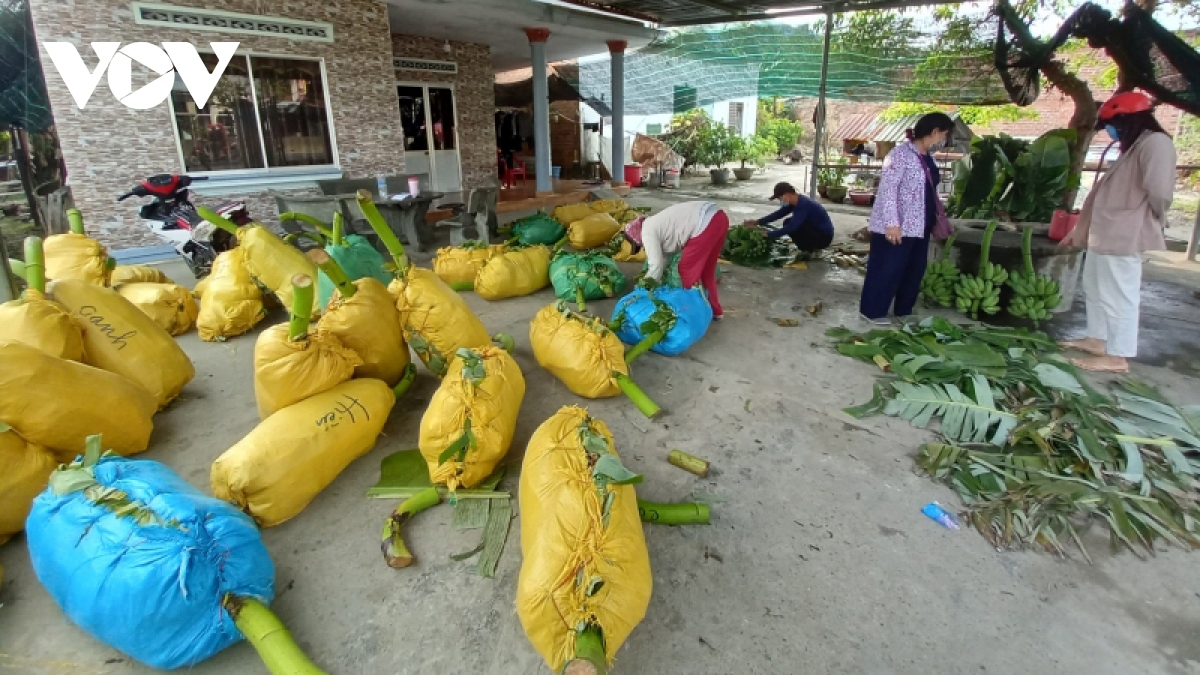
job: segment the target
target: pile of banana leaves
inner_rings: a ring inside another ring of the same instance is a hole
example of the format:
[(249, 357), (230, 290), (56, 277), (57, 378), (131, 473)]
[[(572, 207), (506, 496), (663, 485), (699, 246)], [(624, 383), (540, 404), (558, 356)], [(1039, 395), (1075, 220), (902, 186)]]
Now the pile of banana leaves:
[(1114, 549), (1127, 548), (1140, 557), (1161, 540), (1185, 549), (1200, 547), (1200, 406), (1177, 407), (1154, 388), (1128, 379), (1112, 384), (1108, 393), (1095, 389), (1060, 355), (1054, 342), (1043, 333), (1017, 329), (986, 327), (977, 329), (954, 325), (942, 318), (928, 318), (919, 324), (858, 334), (841, 327), (829, 331), (840, 353), (874, 364), (891, 374), (880, 379), (869, 402), (845, 410), (856, 418), (882, 414), (899, 417), (923, 428), (938, 418), (941, 442), (923, 444), (915, 458), (920, 469), (953, 488), (965, 503), (965, 517), (995, 548), (1038, 548), (1064, 555), (1072, 542), (1090, 563), (1081, 535), (1092, 523), (1106, 527)]

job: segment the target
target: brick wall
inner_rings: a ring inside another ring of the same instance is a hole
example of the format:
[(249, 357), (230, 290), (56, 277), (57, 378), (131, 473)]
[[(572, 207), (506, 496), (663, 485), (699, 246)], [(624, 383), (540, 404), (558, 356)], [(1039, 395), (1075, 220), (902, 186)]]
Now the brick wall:
[(489, 46), (474, 43), (450, 42), (451, 52), (445, 52), (446, 41), (428, 38), (394, 34), (391, 39), (394, 56), (456, 62), (458, 70), (456, 74), (431, 73), (407, 70), (396, 71), (394, 80), (449, 84), (454, 85), (463, 188), (468, 189), (480, 186), (496, 177), (494, 79)]
[[(550, 103), (551, 118), (550, 133), (551, 160), (553, 165), (560, 166), (565, 173), (570, 173), (570, 170), (581, 162), (581, 136), (580, 103), (576, 101), (558, 101)], [(558, 113), (556, 122), (554, 113)]]
[[(341, 167), (347, 177), (363, 177), (380, 173), (399, 173), (403, 168), (401, 130), (391, 65), (390, 34), (385, 4), (378, 0), (221, 0), (220, 10), (332, 23), (335, 42), (292, 41), (279, 37), (182, 30), (135, 24), (129, 0), (30, 0), (37, 40), (75, 42), (90, 70), (96, 61), (88, 44), (95, 41), (143, 42), (186, 41), (205, 49), (210, 41), (241, 42), (238, 51), (324, 59), (332, 120)], [(130, 110), (116, 100), (102, 80), (83, 111), (79, 110), (43, 48), (42, 61), (73, 196), (91, 232), (111, 247), (118, 248), (162, 243), (144, 230), (137, 218), (137, 207), (127, 201), (118, 205), (113, 199), (142, 177), (162, 172), (183, 172), (168, 102), (148, 110)], [(270, 222), (277, 214), (273, 200), (264, 191), (256, 194), (201, 199), (208, 204), (232, 197), (248, 197), (252, 216)], [(202, 0), (169, 0), (175, 6), (211, 6)]]

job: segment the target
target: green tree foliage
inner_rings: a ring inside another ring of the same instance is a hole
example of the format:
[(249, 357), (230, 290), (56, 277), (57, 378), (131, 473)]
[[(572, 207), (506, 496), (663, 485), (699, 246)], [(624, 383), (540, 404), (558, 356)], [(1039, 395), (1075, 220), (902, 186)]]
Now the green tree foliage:
[(776, 110), (775, 101), (771, 99), (759, 98), (756, 127), (756, 135), (768, 141), (770, 145), (769, 154), (777, 156), (790, 151), (800, 141), (803, 131), (802, 125), (798, 122), (779, 114)]

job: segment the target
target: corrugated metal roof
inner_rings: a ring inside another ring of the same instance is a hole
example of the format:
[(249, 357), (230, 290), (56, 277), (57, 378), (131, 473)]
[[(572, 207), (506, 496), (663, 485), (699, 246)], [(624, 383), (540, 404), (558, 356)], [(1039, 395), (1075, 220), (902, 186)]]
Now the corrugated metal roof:
[(876, 115), (867, 113), (863, 113), (851, 116), (842, 122), (837, 129), (832, 135), (832, 137), (840, 140), (865, 140), (869, 138), (865, 133), (866, 129), (874, 122)]
[[(855, 115), (848, 119), (839, 126), (833, 137), (842, 140), (859, 140), (877, 142), (893, 142), (898, 143), (906, 140), (906, 131), (914, 126), (924, 113), (917, 113), (905, 117), (889, 121), (880, 119), (879, 115), (869, 115), (865, 114)], [(957, 124), (959, 130), (967, 128), (958, 118), (958, 113), (950, 111), (949, 115)], [(963, 134), (955, 133), (956, 139)]]

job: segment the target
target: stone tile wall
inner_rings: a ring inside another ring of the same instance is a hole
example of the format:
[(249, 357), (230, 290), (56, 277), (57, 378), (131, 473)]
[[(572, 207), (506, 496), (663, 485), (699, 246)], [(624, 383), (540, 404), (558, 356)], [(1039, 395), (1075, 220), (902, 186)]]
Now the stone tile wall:
[[(391, 59), (391, 37), (385, 4), (378, 0), (221, 0), (220, 10), (332, 23), (335, 42), (293, 41), (280, 37), (166, 28), (136, 24), (129, 0), (29, 0), (38, 41), (69, 41), (75, 43), (89, 68), (94, 68), (95, 58), (88, 44), (99, 41), (142, 42), (186, 41), (204, 49), (210, 41), (238, 41), (239, 52), (324, 59), (332, 120), (341, 168), (349, 178), (403, 171), (401, 131)], [(168, 102), (148, 110), (130, 110), (115, 99), (102, 79), (83, 111), (78, 109), (44, 49), (42, 60), (75, 203), (83, 211), (89, 231), (113, 248), (160, 244), (137, 219), (137, 205), (127, 201), (117, 205), (115, 198), (143, 177), (158, 173), (183, 171)], [(267, 222), (276, 218), (274, 201), (265, 191), (253, 194), (200, 198), (204, 204), (248, 196), (252, 215)], [(213, 6), (202, 0), (168, 0), (176, 6)]]
[(454, 88), (463, 186), (467, 189), (480, 186), (496, 177), (496, 163), (494, 74), (491, 62), (490, 47), (486, 45), (450, 41), (450, 53), (445, 52), (446, 41), (428, 38), (394, 34), (392, 38), (393, 54), (398, 57), (457, 62), (457, 74), (434, 73), (408, 70), (395, 71), (395, 81), (453, 84)]

